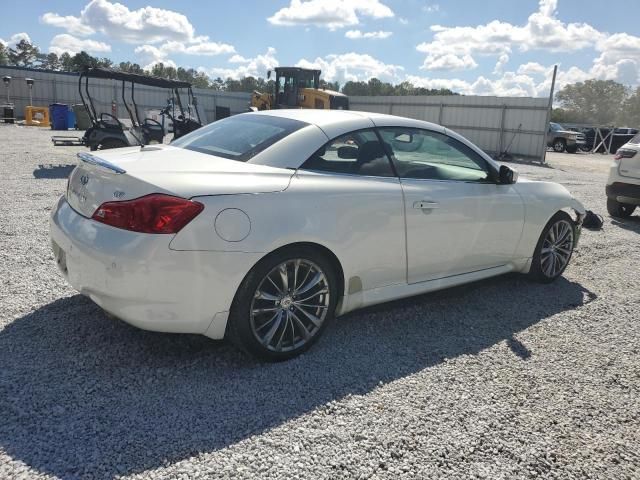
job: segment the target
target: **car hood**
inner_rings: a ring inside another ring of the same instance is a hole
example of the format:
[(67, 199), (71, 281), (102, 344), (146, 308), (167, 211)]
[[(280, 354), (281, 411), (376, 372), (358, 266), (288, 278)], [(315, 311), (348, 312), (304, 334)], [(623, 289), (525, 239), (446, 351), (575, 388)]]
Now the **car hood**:
[(170, 192), (176, 195), (188, 198), (196, 196), (234, 194), (265, 193), (282, 191), (287, 188), (294, 171), (286, 169), (237, 161), (167, 145), (153, 145), (142, 148), (138, 147), (124, 148), (95, 152), (92, 155), (124, 170), (127, 176), (134, 177), (150, 185), (158, 186), (158, 191)]

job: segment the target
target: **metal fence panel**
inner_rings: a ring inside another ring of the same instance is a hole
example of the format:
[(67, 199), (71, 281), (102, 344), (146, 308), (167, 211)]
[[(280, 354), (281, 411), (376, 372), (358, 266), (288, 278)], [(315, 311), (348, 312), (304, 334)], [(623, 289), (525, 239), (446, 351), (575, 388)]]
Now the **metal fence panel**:
[[(18, 118), (24, 118), (25, 107), (29, 105), (29, 90), (24, 79), (31, 78), (35, 80), (32, 92), (34, 106), (47, 106), (53, 103), (65, 103), (71, 105), (81, 102), (78, 86), (78, 75), (69, 73), (40, 71), (11, 67), (0, 66), (0, 76), (11, 76), (12, 80), (9, 89), (10, 98), (15, 107), (15, 113)], [(230, 108), (231, 115), (247, 111), (250, 100), (250, 94), (241, 92), (220, 92), (208, 89), (193, 88), (194, 94), (198, 101), (198, 106), (202, 118), (205, 123), (215, 120), (215, 106)], [(112, 113), (112, 103), (115, 103), (118, 118), (128, 119), (128, 114), (122, 99), (121, 82), (102, 79), (90, 79), (90, 91), (97, 113)], [(137, 85), (135, 89), (135, 98), (141, 118), (146, 110), (163, 108), (171, 96), (169, 91), (163, 89)], [(130, 86), (125, 87), (125, 97), (129, 106), (133, 111), (133, 106), (130, 101)], [(0, 104), (6, 101), (6, 88), (0, 97)], [(186, 107), (186, 92), (181, 97)]]
[(442, 125), (461, 134), (489, 153), (495, 155), (508, 149), (512, 155), (537, 159), (543, 159), (546, 148), (548, 98), (468, 96), (408, 96), (404, 97), (392, 96), (350, 96), (350, 106), (352, 110), (357, 110), (398, 115), (427, 121)]

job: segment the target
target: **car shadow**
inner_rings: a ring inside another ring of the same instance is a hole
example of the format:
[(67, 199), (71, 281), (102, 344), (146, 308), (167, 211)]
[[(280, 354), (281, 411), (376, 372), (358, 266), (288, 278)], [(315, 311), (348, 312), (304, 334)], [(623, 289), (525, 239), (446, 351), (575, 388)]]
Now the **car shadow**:
[(503, 342), (513, 351), (515, 361), (524, 361), (537, 355), (536, 347), (524, 345), (515, 334), (558, 313), (587, 303), (597, 297), (579, 284), (562, 278), (552, 285), (534, 284), (515, 274), (490, 280), (394, 302), (348, 314), (335, 321), (314, 348), (300, 357), (280, 364), (261, 364), (240, 353), (224, 342), (215, 342), (201, 336), (161, 334), (138, 330), (106, 315), (88, 299), (78, 295), (57, 300), (13, 321), (0, 332), (0, 448), (13, 458), (41, 472), (64, 478), (111, 478), (155, 468), (205, 452), (221, 449), (351, 394), (367, 394), (382, 384), (411, 375), (462, 355), (472, 355)]
[(638, 233), (640, 233), (640, 215), (636, 214), (624, 219), (617, 219), (611, 218), (611, 224), (616, 227), (622, 228), (628, 230)]
[(62, 164), (58, 165), (48, 164), (40, 164), (33, 172), (34, 178), (39, 179), (63, 179), (67, 178), (76, 165), (66, 165)]

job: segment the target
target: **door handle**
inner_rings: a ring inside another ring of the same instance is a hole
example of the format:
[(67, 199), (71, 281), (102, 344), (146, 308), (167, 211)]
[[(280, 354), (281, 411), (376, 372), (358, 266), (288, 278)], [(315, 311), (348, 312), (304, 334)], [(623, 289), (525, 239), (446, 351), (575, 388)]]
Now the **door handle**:
[(430, 201), (422, 200), (424, 201), (418, 201), (414, 202), (413, 207), (413, 208), (417, 209), (426, 210), (430, 210), (439, 208), (439, 203)]

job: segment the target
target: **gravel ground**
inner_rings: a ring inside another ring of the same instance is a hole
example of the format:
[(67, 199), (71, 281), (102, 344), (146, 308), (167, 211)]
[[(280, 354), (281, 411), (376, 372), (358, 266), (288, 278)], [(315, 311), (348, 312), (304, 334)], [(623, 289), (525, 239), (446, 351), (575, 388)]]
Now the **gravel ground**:
[(53, 203), (62, 192), (78, 147), (51, 147), (49, 130), (0, 125), (0, 187), (3, 209), (0, 230), (0, 478), (132, 478), (177, 479), (210, 478), (451, 478), (514, 479), (518, 478), (609, 479), (640, 478), (640, 273), (640, 216), (617, 222), (606, 215), (604, 189), (609, 158), (598, 155), (548, 154), (548, 167), (516, 165), (522, 175), (564, 183), (587, 207), (605, 215), (604, 232), (584, 232), (580, 248), (562, 279), (552, 285), (537, 285), (516, 274), (352, 313), (336, 321), (312, 351), (288, 363), (265, 365), (254, 362), (224, 343), (202, 337), (143, 332), (104, 315), (96, 306), (73, 291), (58, 273), (48, 244), (48, 217)]

